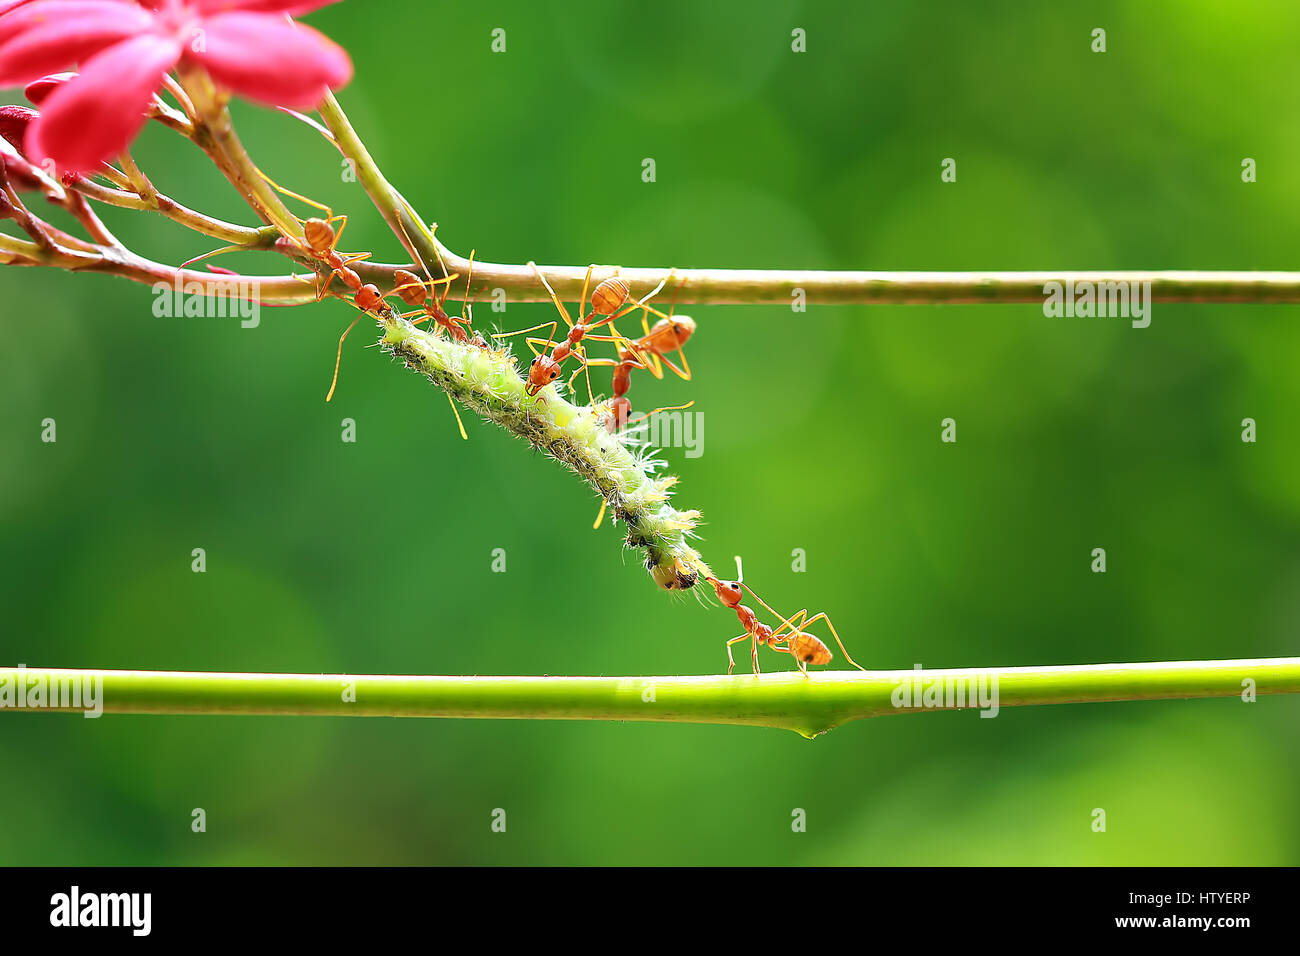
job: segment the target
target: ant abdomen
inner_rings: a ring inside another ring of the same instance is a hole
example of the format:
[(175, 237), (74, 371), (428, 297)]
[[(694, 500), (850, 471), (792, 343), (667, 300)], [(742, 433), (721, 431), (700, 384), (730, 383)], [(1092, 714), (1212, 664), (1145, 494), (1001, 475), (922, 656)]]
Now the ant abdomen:
[(806, 665), (823, 665), (829, 663), (832, 659), (832, 654), (824, 643), (814, 635), (804, 632), (799, 632), (790, 638), (789, 645), (794, 656)]
[(594, 314), (605, 315), (612, 315), (622, 307), (630, 295), (630, 290), (627, 284), (621, 278), (612, 277), (601, 282), (594, 291), (591, 298), (592, 309)]
[(309, 218), (303, 222), (304, 236), (311, 250), (318, 255), (324, 255), (331, 250), (335, 239), (335, 232), (332, 226), (324, 220), (319, 218)]
[(393, 291), (408, 305), (417, 306), (423, 305), (428, 299), (430, 292), (418, 276), (411, 272), (399, 269), (393, 274), (396, 285)]

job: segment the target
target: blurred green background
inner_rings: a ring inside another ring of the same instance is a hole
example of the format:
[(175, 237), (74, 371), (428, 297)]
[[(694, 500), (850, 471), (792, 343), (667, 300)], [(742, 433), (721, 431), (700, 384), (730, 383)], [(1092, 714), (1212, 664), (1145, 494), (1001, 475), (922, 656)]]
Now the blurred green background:
[[(1142, 3), (439, 3), (341, 3), (306, 19), (350, 48), (358, 73), (340, 99), (385, 170), (455, 250), (492, 260), (639, 265), (909, 269), (1295, 268), (1300, 213), (1299, 8), (1288, 0), (1228, 7), (1210, 0)], [(442, 394), (377, 353), (364, 325), (347, 342), (337, 397), (323, 402), (347, 305), (264, 310), (256, 330), (229, 319), (155, 319), (149, 289), (108, 278), (6, 268), (0, 275), (0, 599), (0, 661), (50, 666), (377, 673), (630, 675), (719, 672), (733, 615), (657, 592), (609, 524), (593, 533), (594, 493), (498, 429), (470, 420), (462, 442)], [(695, 308), (694, 382), (635, 380), (637, 408), (695, 400), (705, 419), (703, 458), (668, 451), (682, 506), (704, 510), (703, 554), (721, 569), (743, 553), (748, 581), (776, 607), (826, 609), (860, 662), (884, 668), (1228, 658), (1295, 654), (1300, 600), (1300, 310), (1293, 306), (1157, 304), (1148, 330), (1113, 319), (1046, 319), (1038, 306)], [(1300, 699), (1264, 697), (1250, 707), (1232, 699), (1004, 709), (995, 721), (964, 713), (857, 722), (810, 743), (788, 732), (683, 725), (197, 717), (0, 717), (2, 863), (1293, 864), (1300, 861)], [(276, 179), (352, 215), (344, 247), (394, 260), (399, 249), (325, 143), (285, 117), (240, 103), (236, 121), (256, 160)], [(136, 153), (160, 189), (216, 215), (252, 219), (194, 149), (151, 128)], [(156, 216), (107, 217), (136, 250), (175, 262), (212, 246)], [(551, 318), (549, 307), (513, 304), (499, 322), (513, 329)], [(226, 265), (283, 272), (282, 262), (252, 257)], [(940, 183), (941, 158), (957, 158), (958, 183)], [(939, 443), (943, 417), (957, 419), (958, 444)], [(1108, 573), (1089, 572), (1092, 548), (1108, 549)], [(1258, 444), (1240, 442), (1242, 418), (1258, 420)], [(44, 417), (57, 419), (58, 444), (38, 440)], [(192, 548), (207, 549), (207, 574), (190, 573)], [(1089, 51), (1093, 27), (1109, 31), (1105, 55)], [(1258, 161), (1258, 183), (1240, 181), (1242, 157)], [(1092, 808), (1108, 811), (1108, 833), (1090, 832)], [(340, 442), (341, 418), (357, 420), (357, 443)], [(807, 30), (807, 53), (790, 52), (792, 28)], [(207, 810), (207, 833), (190, 832), (193, 807)], [(492, 549), (505, 548), (508, 572), (490, 573)], [(489, 51), (494, 27), (507, 30), (507, 53)], [(792, 809), (807, 810), (808, 832), (791, 833)], [(507, 833), (489, 831), (495, 807), (508, 811)], [(641, 182), (642, 158), (656, 159), (657, 182)], [(806, 549), (807, 573), (791, 572), (792, 549)]]

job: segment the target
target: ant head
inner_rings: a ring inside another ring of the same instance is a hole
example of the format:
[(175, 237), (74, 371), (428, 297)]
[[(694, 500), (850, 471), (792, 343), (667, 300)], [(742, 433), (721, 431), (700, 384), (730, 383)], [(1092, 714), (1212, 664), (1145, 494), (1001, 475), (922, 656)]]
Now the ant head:
[(359, 289), (355, 296), (355, 301), (358, 307), (368, 312), (379, 308), (383, 302), (383, 297), (378, 287), (372, 284), (366, 284)]
[(736, 608), (744, 596), (739, 581), (726, 581), (711, 577), (707, 579), (714, 588), (717, 596), (724, 605), (730, 608)]
[(548, 355), (543, 354), (536, 357), (530, 366), (526, 393), (531, 396), (536, 395), (540, 389), (551, 383), (561, 375), (561, 365)]
[(670, 321), (671, 327), (677, 343), (679, 347), (685, 344), (695, 332), (697, 327), (695, 322), (690, 316), (682, 315), (676, 315)]

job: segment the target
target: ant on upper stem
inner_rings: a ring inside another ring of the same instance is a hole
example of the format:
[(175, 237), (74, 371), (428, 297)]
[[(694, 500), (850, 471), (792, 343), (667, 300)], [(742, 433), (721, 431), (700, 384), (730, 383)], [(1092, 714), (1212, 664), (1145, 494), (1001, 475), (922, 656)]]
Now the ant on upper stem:
[[(590, 296), (591, 311), (584, 313), (593, 265), (588, 268), (579, 307), (578, 319), (575, 323), (535, 262), (529, 261), (529, 265), (545, 287), (554, 305), (569, 328), (566, 337), (557, 344), (552, 339), (557, 324), (554, 320), (527, 329), (493, 334), (497, 337), (508, 337), (546, 328), (550, 330), (546, 339), (530, 337), (525, 340), (536, 357), (530, 366), (525, 392), (534, 397), (540, 390), (561, 376), (563, 362), (572, 354), (585, 370), (590, 363), (581, 344), (584, 337), (592, 330), (611, 323), (637, 308), (641, 308), (664, 287), (667, 278), (640, 300), (620, 311), (630, 296), (630, 290), (625, 281), (616, 276), (601, 281)], [(538, 352), (534, 345), (542, 345), (552, 351)], [(588, 371), (588, 395), (594, 404)], [(598, 316), (598, 321), (588, 321)]]
[[(803, 676), (808, 677), (807, 665), (825, 665), (833, 659), (829, 649), (819, 638), (803, 629), (819, 620), (825, 620), (847, 661), (859, 670), (867, 670), (856, 663), (849, 654), (828, 615), (823, 611), (809, 619), (806, 607), (791, 618), (786, 618), (767, 605), (748, 585), (744, 585), (741, 558), (736, 556), (738, 578), (733, 581), (721, 580), (711, 574), (704, 574), (705, 578), (714, 588), (719, 600), (727, 607), (734, 610), (746, 632), (726, 642), (730, 675), (735, 665), (731, 646), (747, 638), (751, 643), (751, 656), (754, 675), (759, 675), (758, 647), (764, 644), (779, 652), (792, 654)], [(774, 629), (759, 621), (754, 611), (741, 603), (744, 591), (748, 591), (766, 610), (782, 622)]]
[[(323, 264), (330, 272), (322, 274), (318, 271), (316, 301), (323, 299), (334, 279), (339, 278), (351, 292), (353, 300), (363, 315), (382, 307), (384, 296), (376, 284), (364, 283), (352, 265), (370, 258), (369, 252), (343, 256), (336, 249), (348, 222), (347, 215), (334, 215), (328, 206), (281, 186), (260, 170), (257, 174), (277, 191), (323, 211), (326, 217), (312, 217), (302, 221), (303, 239), (287, 236), (277, 240), (277, 246), (296, 249)], [(326, 401), (331, 401), (337, 385), (343, 345), (348, 335), (360, 319), (359, 314), (341, 335), (339, 340), (333, 377)], [(342, 223), (338, 228), (334, 228), (334, 222)]]
[[(440, 266), (444, 274), (444, 279), (434, 280), (426, 268), (427, 284), (412, 272), (402, 269), (395, 271), (397, 285), (392, 291), (409, 305), (419, 307), (454, 339), (463, 344), (472, 344), (482, 348), (488, 348), (487, 342), (475, 331), (472, 336), (465, 329), (472, 331), (472, 309), (469, 301), (474, 255), (474, 250), (470, 254), (462, 316), (451, 316), (445, 311), (444, 304), (450, 292), (450, 282), (459, 276), (448, 271), (435, 244)], [(442, 298), (438, 298), (432, 289), (438, 283), (446, 283)], [(432, 232), (436, 232), (437, 223), (432, 225)], [(406, 318), (416, 313), (408, 313), (402, 317)], [(418, 319), (414, 324), (418, 324), (425, 319)]]
[[(618, 360), (592, 359), (588, 364), (613, 366), (612, 383), (612, 397), (609, 403), (611, 415), (607, 422), (607, 427), (611, 434), (630, 424), (627, 419), (631, 409), (631, 402), (626, 396), (630, 389), (632, 369), (647, 369), (655, 378), (663, 379), (663, 364), (667, 366), (686, 382), (693, 377), (683, 347), (695, 331), (696, 323), (688, 316), (675, 316), (675, 303), (683, 282), (675, 287), (670, 311), (667, 316), (648, 306), (642, 306), (643, 315), (641, 319), (644, 335), (637, 340), (628, 340), (610, 323), (610, 335), (590, 335), (593, 340), (616, 342), (618, 346)], [(682, 364), (680, 368), (669, 359), (666, 353), (677, 351)], [(648, 323), (648, 315), (651, 311), (660, 317), (652, 328)]]

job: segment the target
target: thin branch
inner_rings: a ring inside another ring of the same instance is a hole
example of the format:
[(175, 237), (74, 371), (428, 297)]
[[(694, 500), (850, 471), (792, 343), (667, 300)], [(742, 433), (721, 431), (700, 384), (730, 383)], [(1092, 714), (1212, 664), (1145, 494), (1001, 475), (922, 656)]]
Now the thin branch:
[(180, 224), (202, 234), (251, 249), (271, 249), (280, 234), (275, 226), (248, 227), (221, 220), (189, 208), (154, 190), (149, 197), (126, 191), (108, 187), (83, 179), (72, 184), (72, 189), (89, 199), (121, 208), (155, 211)]
[(187, 68), (180, 79), (180, 85), (189, 98), (198, 120), (194, 127), (193, 139), (209, 156), (255, 212), (269, 224), (275, 225), (286, 237), (302, 237), (302, 228), (298, 219), (288, 208), (280, 197), (263, 179), (244, 148), (235, 131), (226, 104), (226, 95), (219, 92), (205, 72), (197, 68)]
[[(1300, 658), (1270, 659), (1028, 667), (815, 673), (808, 680), (796, 673), (743, 676), (586, 677), (484, 677), (231, 673), (0, 668), (0, 712), (87, 712), (99, 707), (106, 714), (188, 714), (628, 720), (761, 726), (793, 730), (810, 738), (855, 719), (960, 708), (946, 697), (947, 687), (988, 687), (989, 699), (975, 704), (983, 714), (997, 715), (990, 705), (994, 687), (997, 708), (1045, 704), (1218, 697), (1252, 699), (1257, 695), (1300, 693)], [(923, 687), (940, 688), (938, 706), (897, 706), (906, 694), (924, 695)], [(101, 691), (93, 700), (55, 697), (50, 691), (74, 686)], [(33, 687), (42, 688), (41, 705), (33, 705)]]

